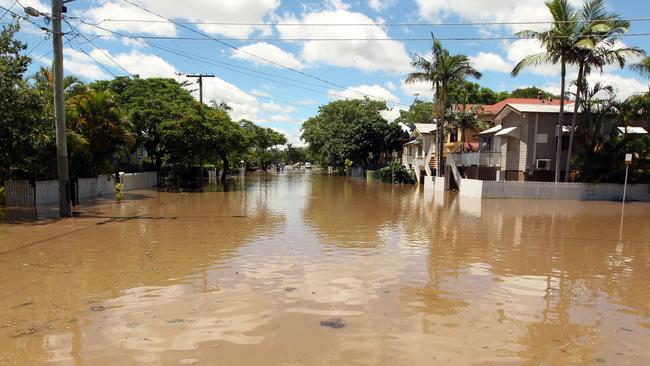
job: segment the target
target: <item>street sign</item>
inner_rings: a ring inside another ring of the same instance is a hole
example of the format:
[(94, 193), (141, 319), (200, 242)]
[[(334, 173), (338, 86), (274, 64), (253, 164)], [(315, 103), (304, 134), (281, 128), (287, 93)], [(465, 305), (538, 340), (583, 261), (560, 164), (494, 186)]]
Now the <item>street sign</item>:
[(632, 156), (634, 155), (630, 154), (626, 154), (625, 157), (625, 164), (627, 165), (631, 165), (632, 163)]

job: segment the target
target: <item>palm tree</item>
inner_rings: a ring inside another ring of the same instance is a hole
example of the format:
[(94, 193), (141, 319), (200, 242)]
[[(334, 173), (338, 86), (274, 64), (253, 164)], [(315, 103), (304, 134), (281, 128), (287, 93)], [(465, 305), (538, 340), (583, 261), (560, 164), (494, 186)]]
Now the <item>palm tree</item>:
[(517, 37), (537, 39), (546, 50), (545, 52), (527, 56), (518, 63), (512, 71), (512, 75), (516, 76), (524, 69), (528, 67), (551, 63), (552, 64), (560, 63), (561, 69), (560, 108), (558, 120), (556, 149), (555, 182), (560, 182), (560, 176), (561, 142), (565, 102), (565, 87), (567, 64), (574, 63), (573, 54), (575, 36), (579, 28), (578, 15), (575, 9), (569, 4), (568, 0), (552, 0), (545, 3), (553, 18), (553, 22), (550, 29), (543, 31), (525, 30), (517, 33)]
[(452, 110), (448, 117), (448, 118), (453, 124), (461, 130), (461, 141), (463, 144), (463, 149), (466, 145), (466, 132), (470, 130), (477, 130), (484, 129), (487, 127), (485, 123), (478, 118), (481, 112), (481, 107), (475, 105), (468, 108), (467, 104), (462, 104), (458, 110)]
[(636, 72), (645, 77), (650, 79), (650, 57), (646, 57), (638, 63), (631, 65), (631, 69)]
[(469, 58), (465, 55), (460, 54), (452, 56), (432, 34), (433, 43), (431, 51), (431, 60), (419, 55), (414, 55), (411, 64), (420, 71), (414, 72), (408, 75), (405, 81), (406, 83), (425, 82), (431, 82), (435, 95), (433, 110), (433, 117), (438, 118), (436, 132), (437, 153), (436, 154), (437, 163), (436, 176), (442, 177), (442, 162), (443, 146), (442, 141), (444, 136), (445, 118), (450, 107), (448, 95), (450, 85), (454, 83), (459, 83), (470, 77), (480, 79), (482, 74), (471, 66)]
[(585, 84), (585, 80), (594, 68), (602, 72), (604, 66), (615, 63), (624, 68), (627, 58), (646, 54), (643, 50), (633, 47), (625, 47), (613, 48), (621, 35), (627, 32), (630, 26), (629, 21), (621, 20), (619, 15), (615, 13), (609, 13), (606, 9), (604, 0), (589, 0), (584, 3), (580, 16), (578, 28), (574, 43), (573, 57), (578, 66), (578, 74), (575, 82), (576, 88), (574, 109), (572, 117), (569, 144), (567, 153), (565, 181), (567, 181), (571, 167), (571, 159), (578, 113), (581, 103), (582, 89)]

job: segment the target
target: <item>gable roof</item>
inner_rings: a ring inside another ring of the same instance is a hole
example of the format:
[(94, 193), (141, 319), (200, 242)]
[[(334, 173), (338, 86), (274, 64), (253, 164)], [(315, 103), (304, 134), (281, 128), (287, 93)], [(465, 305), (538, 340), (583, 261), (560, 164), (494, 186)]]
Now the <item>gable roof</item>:
[[(495, 123), (499, 123), (498, 121), (502, 119), (506, 116), (512, 112), (519, 114), (524, 113), (555, 113), (559, 114), (560, 110), (560, 105), (524, 104), (506, 104), (494, 117)], [(573, 113), (575, 106), (574, 104), (565, 105), (564, 111), (566, 114)]]
[[(482, 106), (483, 110), (485, 114), (490, 114), (495, 115), (499, 113), (506, 105), (510, 104), (529, 105), (552, 106), (559, 106), (561, 100), (555, 99), (550, 101), (545, 99), (531, 98), (507, 98), (497, 103), (490, 105), (486, 105)], [(571, 104), (574, 102), (566, 100), (564, 104)]]
[(434, 123), (429, 123), (423, 124), (419, 123), (421, 124), (415, 124), (415, 131), (419, 132), (421, 134), (425, 134), (434, 132), (436, 129), (436, 124)]

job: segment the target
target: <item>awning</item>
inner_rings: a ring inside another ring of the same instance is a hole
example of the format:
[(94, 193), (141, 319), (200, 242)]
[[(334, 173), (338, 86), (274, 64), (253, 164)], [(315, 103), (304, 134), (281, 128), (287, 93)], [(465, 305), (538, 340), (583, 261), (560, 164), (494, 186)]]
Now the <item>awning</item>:
[(519, 130), (518, 130), (520, 126), (514, 126), (516, 127), (511, 127), (505, 128), (496, 133), (495, 136), (508, 136), (519, 137)]
[(642, 127), (617, 127), (617, 128), (621, 133), (628, 134), (647, 134), (648, 132), (647, 130)]
[(419, 140), (414, 140), (404, 144), (405, 145), (417, 145), (423, 143)]
[(483, 131), (479, 132), (478, 135), (484, 135), (491, 134), (497, 132), (502, 129), (502, 125), (500, 124), (493, 127)]

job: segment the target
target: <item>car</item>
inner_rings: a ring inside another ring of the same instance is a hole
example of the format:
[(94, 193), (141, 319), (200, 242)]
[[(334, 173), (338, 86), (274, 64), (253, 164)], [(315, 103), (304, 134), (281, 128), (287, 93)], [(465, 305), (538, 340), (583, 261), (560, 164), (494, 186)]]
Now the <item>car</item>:
[(307, 169), (311, 169), (312, 167), (311, 163), (309, 162), (307, 162), (304, 164), (306, 170)]

